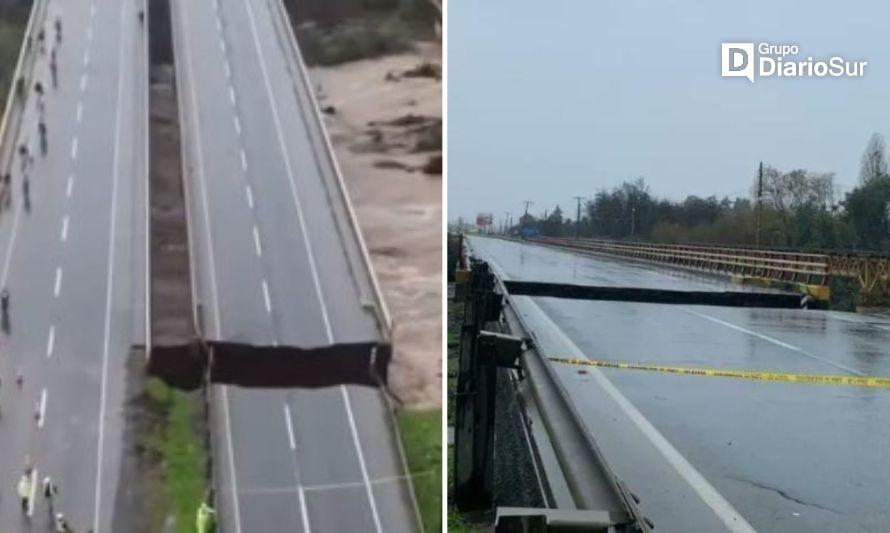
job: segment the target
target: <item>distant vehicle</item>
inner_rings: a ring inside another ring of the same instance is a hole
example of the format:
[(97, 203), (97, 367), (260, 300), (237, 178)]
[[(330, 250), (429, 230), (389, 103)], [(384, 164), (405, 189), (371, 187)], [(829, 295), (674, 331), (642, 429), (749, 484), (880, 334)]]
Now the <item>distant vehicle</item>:
[(540, 229), (536, 227), (531, 226), (529, 227), (523, 227), (520, 231), (520, 235), (524, 238), (532, 237), (540, 235)]

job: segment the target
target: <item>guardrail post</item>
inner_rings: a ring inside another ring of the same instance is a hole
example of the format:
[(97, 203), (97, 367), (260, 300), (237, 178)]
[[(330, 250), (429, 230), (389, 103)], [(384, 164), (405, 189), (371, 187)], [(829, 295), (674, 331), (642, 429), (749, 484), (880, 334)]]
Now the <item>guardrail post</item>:
[(457, 508), (465, 511), (491, 508), (493, 501), (493, 463), (494, 399), (497, 356), (491, 353), (497, 348), (488, 335), (480, 335), (486, 323), (499, 318), (502, 304), (502, 297), (494, 292), (494, 277), (486, 263), (478, 263), (473, 266), (465, 298), (464, 317), (460, 341), (457, 388), (455, 402), (455, 421), (454, 482)]

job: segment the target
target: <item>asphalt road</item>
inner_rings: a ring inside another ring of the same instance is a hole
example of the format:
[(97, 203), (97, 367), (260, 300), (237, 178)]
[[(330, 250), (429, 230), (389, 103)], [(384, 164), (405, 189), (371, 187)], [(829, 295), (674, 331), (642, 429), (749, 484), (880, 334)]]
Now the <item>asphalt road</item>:
[[(173, 28), (179, 40), (181, 94), (185, 95), (193, 178), (189, 201), (198, 252), (196, 262), (208, 337), (265, 345), (283, 344), (309, 346), (379, 338), (379, 325), (364, 305), (369, 297), (367, 282), (355, 271), (354, 245), (341, 237), (342, 218), (334, 215), (344, 207), (331, 197), (328, 167), (316, 157), (322, 146), (310, 125), (305, 88), (294, 72), (271, 6), (266, 0), (200, 0), (179, 3)], [(377, 390), (352, 386), (310, 390), (254, 390), (218, 386), (214, 392), (214, 436), (216, 476), (220, 492), (222, 525), (225, 531), (360, 531), (385, 532), (417, 531), (417, 524), (384, 399)]]
[[(886, 459), (886, 445), (890, 436), (890, 390), (818, 385), (805, 385), (607, 369), (585, 369), (557, 365), (558, 373), (614, 470), (642, 499), (643, 511), (654, 520), (658, 531), (751, 531), (778, 532), (831, 531), (872, 532), (890, 529), (886, 495), (890, 489), (890, 464)], [(521, 297), (515, 301), (548, 354), (606, 360), (695, 367), (848, 375), (890, 376), (890, 319), (840, 312), (673, 306), (612, 302), (591, 302)], [(698, 290), (738, 288), (713, 278), (500, 240), (472, 237), (470, 246), (509, 279)]]
[[(20, 141), (31, 144), (35, 159), (29, 171), (31, 211), (23, 207), (22, 172), (17, 160), (13, 168), (14, 206), (0, 215), (0, 252), (3, 263), (1, 283), (11, 292), (10, 318), (0, 349), (0, 483), (0, 531), (49, 530), (49, 512), (42, 498), (36, 499), (28, 519), (20, 510), (15, 486), (27, 463), (33, 467), (36, 480), (50, 475), (61, 488), (55, 510), (64, 512), (72, 526), (80, 531), (92, 528), (96, 533), (109, 531), (120, 466), (124, 369), (130, 343), (141, 342), (142, 263), (144, 202), (145, 88), (144, 37), (136, 26), (135, 2), (106, 0), (51, 0), (45, 26), (49, 40), (55, 38), (52, 22), (58, 15), (63, 23), (63, 37), (59, 50), (58, 88), (52, 89), (48, 54), (38, 58), (37, 74), (47, 88), (46, 111), (48, 154), (39, 155), (36, 96), (30, 96)], [(25, 381), (19, 390), (13, 382), (20, 371)]]

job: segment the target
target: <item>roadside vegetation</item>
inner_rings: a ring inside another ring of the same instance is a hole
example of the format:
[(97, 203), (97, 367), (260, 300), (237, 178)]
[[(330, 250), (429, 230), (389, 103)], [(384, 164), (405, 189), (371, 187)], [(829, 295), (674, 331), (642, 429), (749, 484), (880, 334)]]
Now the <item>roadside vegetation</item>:
[[(536, 226), (544, 236), (573, 236), (639, 240), (673, 244), (692, 243), (705, 244), (752, 245), (803, 250), (860, 251), (890, 253), (890, 176), (884, 138), (876, 132), (870, 139), (862, 156), (858, 185), (844, 194), (839, 193), (834, 174), (803, 169), (782, 170), (764, 163), (761, 183), (757, 174), (752, 176), (750, 197), (725, 198), (690, 196), (679, 202), (653, 196), (642, 177), (609, 190), (601, 189), (582, 205), (580, 227), (574, 219), (565, 217), (562, 207), (557, 205), (540, 216), (528, 215), (507, 231), (516, 232), (525, 225)], [(832, 308), (852, 310), (858, 288), (854, 283), (835, 282), (832, 287)]]
[(404, 447), (410, 475), (425, 531), (429, 533), (436, 533), (442, 531), (442, 467), (441, 463), (442, 443), (442, 410), (418, 410), (404, 409), (399, 413), (397, 418), (400, 432)]
[(435, 24), (439, 13), (431, 0), (312, 0), (297, 3), (289, 0), (287, 2), (305, 60), (310, 65), (329, 66), (351, 61), (402, 52), (412, 49), (412, 43), (418, 40), (430, 40), (435, 38)]
[(21, 46), (24, 32), (29, 13), (29, 7), (15, 3), (10, 3), (11, 5), (0, 7), (0, 98), (0, 114), (5, 111), (4, 107), (8, 93), (13, 84), (12, 78)]
[[(200, 392), (185, 392), (169, 387), (156, 378), (149, 378), (145, 385), (142, 400), (146, 409), (152, 416), (144, 429), (140, 444), (143, 451), (150, 461), (154, 463), (154, 483), (149, 491), (153, 509), (146, 513), (148, 519), (155, 522), (146, 530), (157, 531), (174, 531), (178, 533), (194, 533), (195, 513), (208, 488), (206, 467), (207, 463), (207, 451), (202, 440), (203, 430), (206, 426)], [(175, 525), (174, 530), (166, 529), (171, 522)]]

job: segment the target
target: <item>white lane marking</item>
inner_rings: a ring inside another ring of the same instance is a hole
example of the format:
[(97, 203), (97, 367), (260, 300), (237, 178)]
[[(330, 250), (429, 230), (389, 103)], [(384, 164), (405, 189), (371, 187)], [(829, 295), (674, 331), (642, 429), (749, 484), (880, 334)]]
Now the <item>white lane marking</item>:
[(702, 313), (690, 310), (680, 309), (685, 312), (724, 326), (734, 330), (754, 337), (800, 354), (812, 359), (817, 360), (844, 371), (859, 376), (867, 376), (862, 372), (842, 364), (820, 356), (807, 351), (802, 348), (789, 344), (774, 338), (745, 328)]
[(226, 54), (226, 44), (225, 40), (221, 37), (220, 36), (219, 42), (220, 48), (223, 54)]
[(93, 36), (93, 29), (91, 25), (88, 27), (87, 34), (87, 40), (88, 44), (92, 42)]
[[(217, 14), (216, 21), (216, 25), (217, 31), (221, 33), (222, 31), (222, 24), (221, 19), (218, 13)], [(218, 6), (217, 4), (217, 8), (218, 10)]]
[(55, 337), (55, 330), (54, 325), (51, 325), (48, 334), (46, 350), (46, 354), (48, 358), (52, 357), (54, 351)]
[(37, 492), (37, 488), (38, 472), (37, 468), (31, 468), (31, 481), (30, 485), (31, 489), (29, 497), (27, 513), (28, 517), (32, 517), (34, 512), (35, 501)]
[(87, 74), (82, 74), (81, 78), (80, 79), (80, 92), (84, 92), (87, 86)]
[(354, 444), (358, 457), (367, 495), (369, 501), (376, 530), (379, 533), (383, 532), (379, 517), (375, 497), (371, 485), (365, 461), (352, 410), (348, 393), (346, 387), (342, 385), (340, 387), (345, 406)]
[(38, 428), (42, 428), (44, 424), (46, 407), (47, 399), (47, 389), (43, 387), (41, 394), (40, 405), (38, 415)]
[(240, 151), (240, 157), (242, 169), (244, 171), (248, 170), (247, 169), (247, 160), (246, 153), (243, 148)]
[[(625, 414), (628, 418), (687, 483), (690, 487), (724, 524), (728, 530), (737, 533), (756, 533), (753, 527), (736, 510), (680, 453), (610, 381), (599, 368), (591, 368), (589, 373)], [(586, 354), (568, 337), (538, 305), (533, 299), (527, 298), (528, 305), (534, 308), (550, 329), (558, 336), (575, 358), (587, 358)], [(489, 257), (489, 263), (502, 279), (507, 279), (499, 264)]]
[(253, 209), (254, 205), (252, 190), (251, 186), (248, 184), (245, 189), (246, 191), (247, 201), (249, 205), (250, 208)]
[(84, 54), (83, 59), (83, 65), (84, 67), (88, 67), (90, 62), (90, 50), (88, 47)]
[(239, 136), (241, 135), (241, 125), (239, 117), (236, 114), (233, 119), (234, 124), (236, 131)]
[(95, 2), (92, 2), (90, 8), (90, 14), (91, 18), (95, 16), (96, 8)]
[(82, 119), (83, 111), (83, 107), (82, 103), (79, 102), (77, 108), (76, 119), (78, 123), (81, 123)]
[(299, 496), (301, 512), (303, 528), (304, 533), (311, 533), (309, 518), (306, 502), (305, 493), (303, 486), (299, 486)]
[(232, 73), (230, 65), (230, 64), (227, 57), (224, 63), (224, 66), (227, 79), (231, 79)]
[(290, 184), (292, 196), (297, 212), (301, 232), (306, 249), (310, 268), (324, 322), (327, 335), (329, 342), (333, 343), (334, 337), (323, 294), (313, 252), (301, 206), (297, 193), (294, 176), (283, 133), (275, 98), (272, 91), (268, 70), (259, 39), (252, 4), (249, 0), (246, 5), (252, 31), (254, 44), (258, 55), (267, 95), (272, 111), (273, 121), (275, 125), (279, 143)]
[(69, 223), (69, 217), (66, 215), (63, 220), (62, 228), (61, 231), (60, 240), (64, 242), (67, 240), (68, 229)]
[(68, 176), (66, 188), (66, 196), (70, 198), (71, 194), (72, 194), (73, 184), (73, 174)]
[(71, 156), (72, 160), (77, 158), (78, 150), (78, 144), (79, 142), (77, 137), (76, 137), (72, 140), (71, 149)]
[[(104, 459), (104, 437), (109, 358), (110, 354), (111, 317), (114, 280), (114, 252), (116, 237), (116, 216), (118, 181), (120, 170), (121, 117), (123, 94), (123, 83), (126, 76), (118, 76), (117, 100), (115, 115), (115, 137), (113, 160), (108, 251), (104, 333), (101, 375), (97, 456), (96, 455), (97, 468), (95, 490), (95, 503), (93, 521), (93, 533), (100, 533), (100, 516), (102, 500), (102, 487)], [(118, 60), (118, 72), (124, 72), (124, 60), (123, 31), (127, 2), (123, 2), (121, 6), (118, 45), (120, 50)]]
[(257, 256), (262, 256), (262, 248), (258, 230), (256, 225), (253, 225), (253, 235), (255, 247), (255, 251)]
[(229, 91), (229, 96), (231, 104), (234, 105), (236, 104), (236, 95), (233, 87), (230, 84)]
[(287, 403), (283, 405), (284, 409), (284, 413), (289, 443), (291, 450), (295, 450), (296, 448), (295, 437), (291, 417), (291, 413), (289, 407)]
[[(207, 241), (212, 299), (213, 299), (213, 321), (216, 335), (219, 339), (222, 334), (218, 295), (218, 286), (208, 201), (206, 183), (204, 178), (203, 145), (200, 132), (196, 91), (192, 66), (192, 57), (188, 39), (184, 39), (185, 60), (191, 104), (192, 118), (195, 130), (197, 166), (196, 171), (198, 176), (202, 194), (203, 213), (207, 230)], [(237, 473), (235, 465), (228, 387), (222, 386), (222, 393), (228, 466), (231, 482), (232, 503), (235, 533), (242, 533), (242, 524), (240, 512), (240, 502), (238, 496), (238, 488)], [(188, 28), (188, 9), (182, 9), (182, 25)]]
[(58, 298), (60, 292), (62, 277), (63, 272), (61, 267), (57, 267), (55, 274), (54, 291), (54, 298)]
[(21, 204), (17, 204), (13, 220), (12, 234), (7, 246), (2, 275), (2, 279), (0, 279), (0, 287), (5, 287), (8, 276), (12, 254), (17, 235), (21, 211)]
[(267, 280), (263, 278), (262, 283), (262, 288), (265, 306), (268, 313), (271, 313), (272, 308), (271, 307), (271, 303)]

